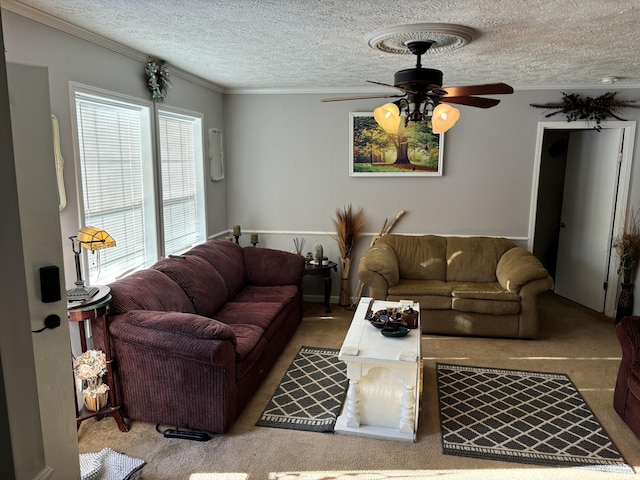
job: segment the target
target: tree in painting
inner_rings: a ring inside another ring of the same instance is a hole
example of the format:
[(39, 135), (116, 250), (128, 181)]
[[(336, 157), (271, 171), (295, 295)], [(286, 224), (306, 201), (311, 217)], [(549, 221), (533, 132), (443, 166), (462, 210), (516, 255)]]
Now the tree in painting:
[(388, 133), (377, 124), (372, 116), (353, 116), (353, 171), (358, 173), (389, 172), (437, 172), (439, 160), (439, 144), (440, 136), (432, 132), (430, 123), (411, 122), (406, 128), (402, 121), (397, 135)]

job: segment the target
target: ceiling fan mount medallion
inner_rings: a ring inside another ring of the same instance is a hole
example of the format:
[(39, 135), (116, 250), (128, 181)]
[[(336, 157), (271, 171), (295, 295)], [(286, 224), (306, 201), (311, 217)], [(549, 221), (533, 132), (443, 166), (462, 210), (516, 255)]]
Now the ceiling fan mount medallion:
[(443, 73), (439, 70), (422, 67), (422, 55), (448, 51), (459, 48), (469, 43), (475, 35), (475, 31), (468, 27), (449, 24), (415, 24), (402, 25), (374, 32), (369, 39), (369, 45), (373, 48), (389, 53), (404, 54), (412, 54), (416, 56), (416, 67), (395, 72), (393, 85), (374, 81), (367, 82), (400, 90), (403, 94), (372, 95), (342, 98), (329, 98), (322, 101), (334, 101), (379, 98), (400, 98), (374, 110), (375, 120), (389, 133), (397, 133), (401, 120), (401, 116), (405, 116), (405, 123), (432, 120), (432, 133), (442, 133), (452, 127), (460, 116), (459, 110), (447, 104), (458, 104), (482, 108), (489, 108), (498, 104), (499, 100), (476, 95), (507, 94), (513, 93), (513, 87), (503, 83), (450, 87), (443, 87)]

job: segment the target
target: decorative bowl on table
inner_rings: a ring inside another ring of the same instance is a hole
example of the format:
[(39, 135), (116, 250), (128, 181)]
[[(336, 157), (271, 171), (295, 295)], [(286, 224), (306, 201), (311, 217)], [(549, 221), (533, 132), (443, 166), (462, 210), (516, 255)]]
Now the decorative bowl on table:
[(381, 334), (386, 337), (403, 337), (408, 334), (410, 330), (408, 327), (399, 325), (393, 325), (389, 326), (381, 328)]

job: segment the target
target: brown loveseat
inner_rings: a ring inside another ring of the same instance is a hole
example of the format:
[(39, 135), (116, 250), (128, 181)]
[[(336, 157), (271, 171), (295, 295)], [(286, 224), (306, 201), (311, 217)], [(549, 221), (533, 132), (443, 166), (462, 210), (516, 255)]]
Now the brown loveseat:
[[(110, 284), (112, 297), (108, 318), (114, 364), (115, 394), (125, 417), (159, 424), (220, 433), (227, 431), (248, 402), (281, 353), (300, 323), (302, 316), (302, 280), (304, 272), (304, 259), (299, 255), (264, 248), (242, 247), (229, 241), (211, 240), (190, 250), (181, 258), (163, 259), (153, 266)], [(102, 347), (101, 328), (93, 328), (96, 345)]]
[(409, 236), (387, 234), (377, 239), (373, 246), (364, 254), (359, 265), (359, 279), (370, 288), (369, 297), (385, 300), (412, 300), (420, 303), (422, 333), (521, 338), (535, 338), (538, 333), (537, 302), (538, 294), (552, 287), (553, 282), (547, 271), (534, 255), (505, 238), (477, 237)]

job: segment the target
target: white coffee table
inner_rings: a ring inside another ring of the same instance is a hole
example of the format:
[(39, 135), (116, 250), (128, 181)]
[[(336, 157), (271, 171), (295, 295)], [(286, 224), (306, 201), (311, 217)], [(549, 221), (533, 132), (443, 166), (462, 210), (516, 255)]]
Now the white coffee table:
[[(386, 308), (399, 306), (400, 302), (375, 301), (370, 298), (362, 298), (359, 303), (352, 322), (339, 353), (339, 359), (347, 363), (347, 375), (349, 382), (346, 400), (341, 414), (338, 418), (334, 429), (336, 433), (411, 442), (415, 442), (418, 423), (419, 403), (422, 380), (421, 335), (420, 327), (411, 330), (405, 337), (395, 338), (383, 336), (379, 329), (370, 324), (365, 318), (370, 307), (372, 312)], [(420, 311), (419, 304), (408, 302), (416, 311)]]

